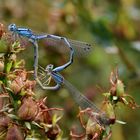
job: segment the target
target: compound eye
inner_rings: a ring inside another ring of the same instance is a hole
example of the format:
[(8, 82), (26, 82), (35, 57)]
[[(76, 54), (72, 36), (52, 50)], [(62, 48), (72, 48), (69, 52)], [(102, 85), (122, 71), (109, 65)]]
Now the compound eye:
[(52, 68), (54, 66), (51, 64), (50, 63), (49, 68)]
[(16, 29), (16, 25), (14, 24), (10, 24), (8, 27), (9, 31), (14, 31)]
[(52, 69), (53, 67), (52, 63), (51, 65), (50, 63), (47, 67)]
[(50, 65), (47, 65), (46, 70), (48, 71), (53, 69), (53, 65), (52, 64), (48, 64)]

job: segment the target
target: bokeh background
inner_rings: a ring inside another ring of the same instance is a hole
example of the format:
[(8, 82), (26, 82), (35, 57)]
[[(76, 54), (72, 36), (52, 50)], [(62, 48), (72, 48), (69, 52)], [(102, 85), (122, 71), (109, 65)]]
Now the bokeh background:
[[(96, 102), (97, 106), (100, 106), (102, 99), (102, 93), (107, 92), (110, 86), (109, 80), (110, 72), (118, 66), (120, 79), (124, 82), (126, 92), (133, 96), (137, 103), (140, 104), (140, 0), (116, 0), (118, 1), (110, 0), (58, 0), (0, 0), (0, 22), (6, 26), (11, 23), (15, 23), (19, 26), (27, 27), (35, 31), (64, 36), (69, 38), (89, 42), (93, 47), (93, 51), (85, 57), (75, 57), (73, 64), (65, 70), (62, 73), (68, 81), (69, 81), (91, 100)], [(48, 96), (47, 102), (48, 106), (64, 108), (65, 112), (63, 119), (59, 122), (64, 134), (64, 137), (68, 137), (70, 129), (74, 127), (78, 127), (78, 120), (76, 116), (78, 112), (78, 108), (69, 95), (68, 91), (64, 87), (57, 91), (44, 91), (37, 87), (36, 92), (38, 97), (44, 96)], [(132, 110), (123, 106), (117, 109), (118, 119), (126, 121), (126, 125), (117, 124), (112, 128), (113, 130), (112, 140), (140, 140), (140, 109)], [(39, 60), (39, 64), (45, 67), (46, 65), (51, 63), (57, 66), (61, 65), (67, 61), (68, 54), (62, 53), (54, 49), (48, 48), (44, 45), (40, 45), (39, 52), (40, 56)], [(26, 59), (26, 67), (31, 71), (33, 67), (33, 48), (29, 46), (19, 57)]]

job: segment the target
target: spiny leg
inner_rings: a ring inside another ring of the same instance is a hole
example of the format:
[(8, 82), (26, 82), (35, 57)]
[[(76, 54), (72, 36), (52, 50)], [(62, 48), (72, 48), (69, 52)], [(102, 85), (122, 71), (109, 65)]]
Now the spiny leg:
[(46, 86), (44, 85), (49, 85), (49, 84), (51, 81), (52, 77), (46, 73), (46, 72), (43, 67), (42, 68), (39, 64), (38, 74), (40, 75), (38, 77), (40, 81), (44, 81), (42, 83), (42, 85)]
[(38, 69), (38, 71), (39, 77), (38, 75), (39, 79), (41, 79), (42, 80), (46, 78), (47, 76), (46, 71), (45, 73), (42, 69)]
[[(48, 85), (50, 82), (52, 78), (56, 83), (56, 85), (54, 86), (45, 86), (43, 85), (44, 83), (43, 84), (37, 76), (36, 80), (41, 87), (42, 89), (49, 90), (55, 90), (59, 89), (63, 81), (60, 82), (61, 77), (62, 78), (64, 77), (62, 77), (56, 73), (54, 75), (54, 71), (53, 73), (50, 73), (49, 76), (50, 76), (48, 80), (46, 81)], [(47, 75), (47, 72), (46, 73)]]

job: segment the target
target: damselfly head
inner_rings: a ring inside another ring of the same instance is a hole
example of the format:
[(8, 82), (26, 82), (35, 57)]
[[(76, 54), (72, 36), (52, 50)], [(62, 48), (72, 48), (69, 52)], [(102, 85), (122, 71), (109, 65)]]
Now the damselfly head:
[(54, 66), (51, 64), (50, 64), (46, 66), (45, 71), (47, 72), (51, 72)]
[(16, 24), (11, 24), (8, 26), (8, 30), (11, 31), (15, 31), (17, 27), (16, 28)]

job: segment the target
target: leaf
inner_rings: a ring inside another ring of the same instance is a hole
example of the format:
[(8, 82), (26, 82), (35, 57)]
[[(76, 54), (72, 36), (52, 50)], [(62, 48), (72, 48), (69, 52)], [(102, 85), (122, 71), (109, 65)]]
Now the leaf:
[(124, 98), (122, 98), (123, 101), (125, 105), (128, 105), (129, 104), (127, 100)]
[(53, 127), (55, 124), (56, 126), (56, 124), (62, 117), (63, 116), (59, 116), (59, 117), (55, 114), (54, 113), (52, 120)]
[(14, 68), (20, 68), (20, 66), (24, 65), (24, 60), (21, 60), (19, 61), (14, 64)]
[(116, 120), (116, 123), (122, 124), (126, 124), (126, 122), (118, 120)]
[(12, 114), (7, 114), (7, 116), (13, 119), (19, 120), (19, 119), (16, 115)]
[(6, 71), (6, 73), (9, 73), (12, 67), (13, 62), (11, 60), (8, 64), (7, 62)]
[(39, 128), (43, 128), (43, 127), (34, 121), (32, 121), (32, 124), (38, 126)]
[(25, 126), (30, 130), (31, 130), (31, 124), (29, 122), (25, 122)]

